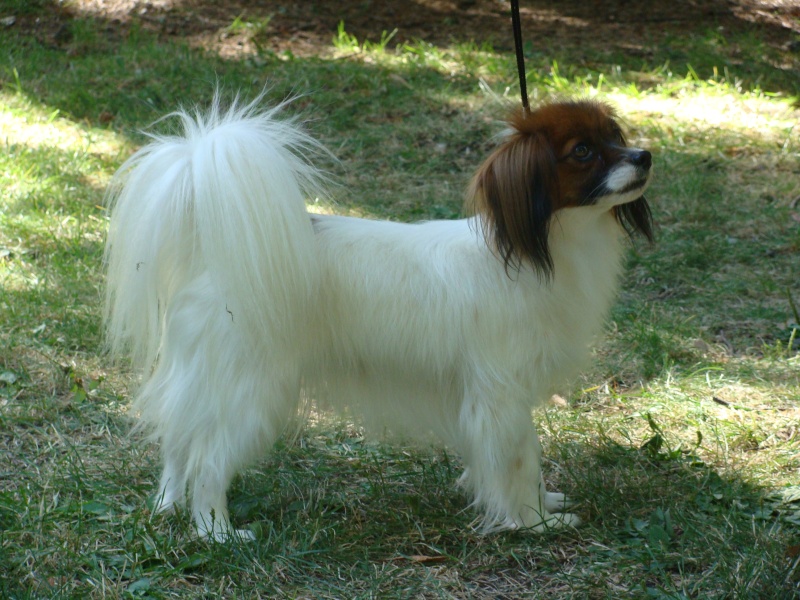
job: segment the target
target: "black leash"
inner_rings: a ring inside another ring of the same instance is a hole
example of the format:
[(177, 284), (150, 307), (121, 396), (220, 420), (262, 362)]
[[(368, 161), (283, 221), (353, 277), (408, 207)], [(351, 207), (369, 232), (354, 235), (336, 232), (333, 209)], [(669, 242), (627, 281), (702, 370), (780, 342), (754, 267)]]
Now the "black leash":
[(527, 91), (526, 75), (524, 61), (524, 56), (518, 0), (511, 0), (512, 22), (515, 44), (515, 48), (520, 85), (520, 89), (523, 111), (527, 115), (530, 111), (529, 101)]

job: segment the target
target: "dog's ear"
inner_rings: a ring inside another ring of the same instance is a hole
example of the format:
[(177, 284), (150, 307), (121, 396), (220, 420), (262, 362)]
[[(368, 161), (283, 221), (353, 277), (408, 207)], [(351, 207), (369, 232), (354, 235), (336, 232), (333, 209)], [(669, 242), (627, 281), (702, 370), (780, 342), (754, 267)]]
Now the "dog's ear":
[(614, 213), (617, 220), (631, 237), (637, 233), (643, 235), (651, 244), (654, 240), (651, 211), (647, 202), (644, 196), (634, 201), (615, 207)]
[(478, 216), (487, 242), (493, 245), (503, 262), (507, 273), (510, 268), (517, 270), (527, 263), (546, 280), (552, 276), (553, 263), (548, 244), (548, 232), (553, 209), (558, 200), (558, 186), (556, 158), (549, 142), (541, 133), (526, 133), (514, 132), (483, 164), (473, 178), (468, 190), (467, 199), (468, 209)]

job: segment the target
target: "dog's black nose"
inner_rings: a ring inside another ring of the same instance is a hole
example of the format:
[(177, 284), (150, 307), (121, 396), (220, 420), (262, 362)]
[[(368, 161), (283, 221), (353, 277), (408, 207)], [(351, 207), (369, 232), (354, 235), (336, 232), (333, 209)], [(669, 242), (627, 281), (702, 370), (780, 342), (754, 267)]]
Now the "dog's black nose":
[(635, 166), (640, 167), (644, 169), (649, 169), (652, 165), (652, 157), (650, 152), (646, 150), (638, 150), (633, 152), (630, 156), (630, 160)]

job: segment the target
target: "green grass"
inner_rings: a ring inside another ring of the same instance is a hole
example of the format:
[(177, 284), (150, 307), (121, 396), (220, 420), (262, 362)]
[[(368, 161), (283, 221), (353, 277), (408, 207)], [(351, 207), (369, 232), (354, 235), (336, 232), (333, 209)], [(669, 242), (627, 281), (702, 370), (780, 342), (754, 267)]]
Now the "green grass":
[[(129, 436), (130, 374), (101, 353), (102, 248), (107, 219), (101, 207), (104, 188), (116, 167), (143, 141), (139, 131), (180, 104), (207, 101), (215, 84), (253, 96), (269, 83), (272, 100), (302, 92), (295, 106), (340, 159), (334, 202), (323, 202), (319, 210), (408, 221), (458, 216), (465, 182), (490, 147), (503, 107), (516, 100), (513, 59), (472, 43), (439, 48), (422, 42), (394, 47), (390, 39), (365, 44), (342, 31), (319, 58), (262, 53), (232, 61), (137, 29), (110, 41), (88, 19), (72, 21), (69, 53), (11, 32), (0, 40), (0, 493), (0, 596), (12, 598), (191, 597), (346, 598), (795, 598), (800, 586), (800, 359), (797, 333), (800, 165), (793, 83), (772, 67), (757, 39), (724, 40), (718, 33), (655, 49), (648, 62), (599, 53), (591, 66), (571, 56), (529, 56), (532, 97), (554, 94), (602, 95), (617, 104), (629, 123), (633, 139), (653, 150), (658, 179), (649, 195), (658, 224), (656, 246), (639, 245), (632, 251), (622, 292), (592, 366), (557, 405), (534, 416), (545, 441), (547, 479), (574, 498), (585, 525), (575, 531), (543, 535), (512, 533), (480, 537), (470, 528), (476, 516), (454, 483), (460, 468), (458, 456), (440, 448), (412, 448), (369, 441), (354, 426), (321, 419), (236, 481), (230, 495), (234, 519), (258, 532), (254, 545), (215, 545), (196, 540), (187, 516), (154, 517), (147, 506), (158, 476), (157, 450)], [(230, 27), (259, 39), (269, 21), (240, 17)], [(735, 43), (740, 63), (728, 64), (723, 51)]]

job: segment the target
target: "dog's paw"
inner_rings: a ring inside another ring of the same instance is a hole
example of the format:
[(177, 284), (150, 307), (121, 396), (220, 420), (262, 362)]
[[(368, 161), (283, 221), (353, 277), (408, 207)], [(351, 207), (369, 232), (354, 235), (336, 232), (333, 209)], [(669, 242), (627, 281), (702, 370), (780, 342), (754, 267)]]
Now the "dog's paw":
[(148, 499), (147, 503), (153, 514), (172, 514), (184, 506), (183, 500), (179, 498), (167, 498), (163, 493), (159, 493), (152, 496)]
[(518, 518), (508, 522), (506, 528), (539, 533), (577, 527), (580, 523), (579, 517), (573, 513), (544, 511), (543, 513), (530, 510), (525, 513), (524, 518)]
[(574, 503), (567, 500), (565, 494), (556, 492), (545, 492), (544, 499), (544, 506), (546, 511), (550, 513), (562, 513), (566, 510), (572, 507)]
[(235, 542), (248, 543), (256, 540), (256, 536), (254, 532), (246, 529), (232, 529), (221, 540), (217, 538), (217, 541), (228, 542)]
[(581, 524), (580, 518), (576, 515), (572, 513), (558, 512), (552, 514), (543, 521), (541, 531), (544, 531), (552, 529), (574, 528)]
[(220, 527), (218, 526), (211, 529), (203, 528), (198, 528), (198, 534), (200, 538), (219, 543), (247, 543), (255, 540), (256, 536), (252, 531), (244, 529), (235, 529), (227, 527)]
[(228, 514), (227, 509), (219, 509), (219, 511), (201, 512), (195, 513), (194, 518), (196, 530), (200, 538), (222, 543), (239, 542), (249, 542), (255, 540), (256, 536), (252, 531), (244, 529), (236, 529), (231, 525)]

